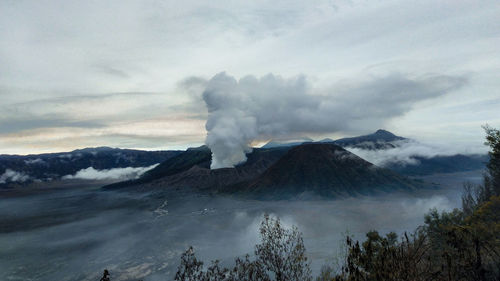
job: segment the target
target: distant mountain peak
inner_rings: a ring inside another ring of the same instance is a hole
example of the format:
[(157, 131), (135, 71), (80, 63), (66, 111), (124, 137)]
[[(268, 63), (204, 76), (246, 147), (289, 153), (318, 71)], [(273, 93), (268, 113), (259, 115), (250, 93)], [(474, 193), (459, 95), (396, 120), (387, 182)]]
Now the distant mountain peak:
[(371, 134), (354, 137), (339, 139), (334, 142), (342, 144), (345, 143), (357, 143), (370, 141), (371, 142), (375, 142), (379, 141), (388, 142), (400, 140), (405, 140), (406, 138), (398, 136), (388, 131), (383, 129), (380, 129), (375, 132)]
[(102, 146), (98, 147), (89, 147), (80, 149), (76, 149), (70, 152), (76, 153), (79, 152), (100, 152), (104, 151), (117, 150), (117, 148), (114, 148), (105, 146)]
[(405, 138), (398, 136), (394, 134), (393, 133), (383, 129), (379, 129), (374, 133), (371, 135), (387, 139), (391, 139), (400, 140), (405, 139)]
[(327, 143), (334, 142), (334, 140), (330, 138), (325, 138), (317, 142), (322, 143)]
[(262, 148), (268, 148), (283, 147), (296, 146), (304, 143), (313, 142), (313, 139), (312, 139), (308, 137), (300, 137), (302, 138), (284, 139), (273, 139), (269, 141), (269, 142), (262, 146)]
[(395, 136), (394, 134), (386, 130), (382, 129), (378, 129), (374, 134), (381, 134)]

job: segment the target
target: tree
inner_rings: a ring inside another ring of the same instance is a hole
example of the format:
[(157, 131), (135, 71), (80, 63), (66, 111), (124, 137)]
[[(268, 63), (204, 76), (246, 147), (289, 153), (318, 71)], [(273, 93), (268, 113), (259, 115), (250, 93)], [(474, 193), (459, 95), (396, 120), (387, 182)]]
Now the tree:
[(175, 276), (175, 280), (180, 281), (309, 281), (312, 279), (310, 267), (307, 261), (306, 252), (303, 242), (302, 235), (295, 226), (290, 229), (283, 228), (279, 219), (275, 219), (266, 214), (261, 224), (260, 229), (261, 238), (262, 242), (255, 247), (255, 260), (251, 260), (248, 254), (244, 259), (238, 258), (235, 260), (235, 264), (231, 269), (225, 268), (221, 268), (218, 261), (214, 261), (211, 266), (204, 270), (203, 263), (196, 258), (192, 246), (182, 255), (180, 264), (177, 272)]
[(486, 134), (486, 140), (484, 144), (490, 146), (489, 155), (489, 160), (487, 164), (487, 169), (484, 175), (482, 184), (478, 185), (474, 185), (470, 183), (466, 183), (464, 186), (464, 191), (462, 197), (462, 209), (466, 215), (470, 215), (482, 204), (488, 201), (493, 196), (500, 196), (500, 130), (491, 128), (486, 124), (483, 128)]
[(303, 243), (303, 239), (301, 234), (295, 226), (290, 229), (285, 229), (281, 224), (279, 219), (273, 219), (265, 215), (260, 228), (262, 243), (257, 245), (255, 252), (258, 262), (263, 265), (265, 270), (271, 273), (276, 281), (290, 281), (294, 280), (299, 281), (304, 281), (311, 280), (311, 271), (307, 262), (306, 251)]
[(190, 281), (201, 280), (204, 274), (203, 270), (203, 262), (198, 260), (195, 255), (193, 247), (189, 247), (187, 251), (182, 254), (181, 258), (181, 262), (179, 266), (176, 274), (174, 280)]
[(487, 174), (485, 178), (485, 185), (487, 185), (489, 190), (491, 191), (492, 195), (500, 196), (500, 131), (497, 129), (493, 129), (487, 125), (483, 127), (486, 133), (486, 140), (485, 144), (490, 146), (489, 156), (491, 156), (487, 165)]

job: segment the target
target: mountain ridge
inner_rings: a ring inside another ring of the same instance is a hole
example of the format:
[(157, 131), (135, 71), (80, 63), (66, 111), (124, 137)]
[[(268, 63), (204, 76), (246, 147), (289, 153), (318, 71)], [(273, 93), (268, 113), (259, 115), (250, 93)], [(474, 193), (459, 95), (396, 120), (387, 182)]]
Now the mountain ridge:
[[(106, 147), (94, 147), (79, 149), (68, 152), (51, 153), (24, 155), (0, 155), (0, 186), (4, 187), (15, 180), (21, 185), (35, 181), (45, 182), (59, 179), (67, 175), (72, 175), (81, 170), (91, 167), (96, 170), (133, 167), (146, 167), (160, 163), (156, 168), (145, 173), (141, 179), (117, 183), (115, 188), (128, 184), (137, 184), (168, 176), (172, 176), (166, 184), (174, 184), (178, 186), (189, 181), (185, 179), (190, 175), (208, 180), (201, 185), (205, 187), (212, 185), (221, 186), (223, 181), (228, 181), (232, 183), (240, 182), (237, 177), (250, 181), (255, 174), (247, 169), (259, 154), (259, 164), (252, 164), (256, 171), (261, 172), (269, 167), (278, 156), (290, 149), (299, 145), (314, 143), (319, 144), (323, 143), (339, 145), (345, 148), (356, 148), (372, 150), (389, 150), (402, 144), (409, 139), (398, 136), (388, 131), (380, 129), (371, 134), (355, 137), (339, 139), (335, 141), (327, 139), (318, 142), (290, 143), (269, 148), (264, 147), (251, 149), (254, 153), (247, 154), (249, 164), (243, 163), (236, 166), (237, 171), (225, 170), (214, 172), (210, 170), (211, 153), (208, 147), (204, 145), (182, 151), (147, 151)], [(445, 173), (476, 170), (483, 169), (488, 159), (486, 155), (457, 155), (427, 157), (416, 154), (414, 164), (394, 161), (383, 166), (403, 175), (412, 176), (428, 175), (434, 173)], [(273, 151), (274, 155), (267, 159), (265, 155), (271, 155), (269, 151), (263, 154), (266, 150)], [(193, 166), (197, 166), (198, 171), (192, 170), (187, 173)]]
[(247, 161), (232, 168), (210, 169), (211, 151), (206, 147), (196, 150), (189, 150), (166, 161), (155, 168), (145, 173), (140, 179), (112, 184), (104, 187), (106, 189), (115, 189), (126, 188), (132, 185), (137, 185), (150, 184), (153, 186), (164, 186), (178, 188), (195, 185), (197, 189), (202, 190), (239, 183), (255, 177), (266, 169), (288, 151), (290, 147), (280, 147), (264, 149), (260, 148), (253, 149), (251, 153), (247, 154)]
[(300, 196), (307, 193), (328, 198), (361, 195), (397, 190), (413, 190), (421, 186), (417, 183), (389, 170), (381, 168), (351, 153), (338, 145), (330, 144), (309, 143), (293, 147), (280, 159), (272, 165), (260, 176), (244, 186), (240, 186), (226, 192), (231, 193), (248, 195), (253, 198), (286, 199)]
[[(51, 153), (24, 155), (0, 155), (0, 176), (8, 172), (23, 174), (25, 178), (22, 183), (30, 183), (34, 181), (49, 181), (62, 178), (63, 176), (72, 175), (83, 169), (91, 167), (97, 170), (103, 170), (116, 168), (139, 167), (147, 167), (164, 161), (182, 152), (180, 151), (147, 151), (106, 147), (98, 147), (94, 148), (87, 148), (74, 150), (69, 152)], [(5, 179), (5, 183), (0, 182), (0, 185), (5, 185), (10, 182)]]
[(262, 148), (267, 148), (279, 146), (295, 146), (300, 145), (306, 143), (334, 143), (343, 147), (356, 147), (366, 149), (384, 149), (397, 147), (391, 142), (404, 141), (409, 140), (409, 139), (396, 135), (386, 130), (382, 129), (379, 129), (373, 133), (359, 136), (342, 138), (334, 140), (330, 138), (326, 138), (318, 141), (314, 141), (308, 137), (304, 137), (302, 141), (293, 140), (287, 141), (276, 141), (272, 140), (265, 144)]
[(413, 190), (421, 186), (418, 183), (391, 171), (376, 166), (366, 161), (335, 144), (325, 143), (310, 143), (291, 147), (263, 148), (255, 149), (247, 155), (247, 161), (233, 168), (209, 169), (211, 154), (208, 148), (195, 151), (187, 151), (166, 161), (145, 174), (141, 179), (109, 185), (103, 189), (119, 189), (123, 188), (140, 190), (185, 189), (193, 189), (199, 191), (218, 194), (225, 194), (257, 199), (285, 199), (301, 196), (306, 193), (328, 198), (344, 196), (350, 196), (395, 190)]

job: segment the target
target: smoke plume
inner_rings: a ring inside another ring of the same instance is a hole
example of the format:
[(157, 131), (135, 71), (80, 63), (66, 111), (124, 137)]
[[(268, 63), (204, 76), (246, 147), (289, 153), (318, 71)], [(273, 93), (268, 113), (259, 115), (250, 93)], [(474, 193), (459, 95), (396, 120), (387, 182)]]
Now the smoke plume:
[(465, 84), (466, 78), (442, 75), (428, 75), (414, 78), (401, 75), (394, 75), (362, 81), (345, 82), (326, 89), (314, 89), (303, 76), (286, 79), (272, 74), (259, 78), (247, 76), (238, 80), (224, 73), (219, 73), (209, 80), (202, 95), (208, 110), (206, 145), (212, 150), (212, 169), (234, 166), (246, 160), (246, 154), (251, 150), (250, 145), (251, 141), (280, 137), (289, 137), (305, 134), (323, 134), (362, 128), (372, 129), (382, 127), (386, 121), (408, 112), (416, 102), (442, 95), (459, 88)]

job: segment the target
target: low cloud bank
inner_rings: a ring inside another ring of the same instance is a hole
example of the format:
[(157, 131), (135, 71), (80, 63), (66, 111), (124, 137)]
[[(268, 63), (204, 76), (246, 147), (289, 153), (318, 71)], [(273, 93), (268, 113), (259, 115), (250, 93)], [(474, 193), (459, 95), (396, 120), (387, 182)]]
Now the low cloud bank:
[(207, 82), (203, 97), (208, 111), (206, 144), (213, 152), (211, 168), (231, 167), (246, 160), (245, 154), (251, 150), (249, 145), (252, 141), (283, 137), (291, 137), (299, 135), (331, 133), (341, 131), (347, 131), (353, 128), (379, 128), (392, 118), (400, 116), (411, 110), (414, 104), (420, 101), (437, 97), (461, 88), (467, 81), (465, 77), (442, 75), (429, 75), (414, 77), (396, 74), (383, 77), (373, 77), (363, 81), (351, 81), (338, 83), (327, 89), (314, 89), (304, 76), (287, 79), (271, 74), (262, 77), (248, 76), (238, 79), (220, 72)]
[(383, 149), (365, 149), (353, 147), (347, 147), (346, 149), (364, 159), (378, 166), (385, 166), (394, 163), (398, 163), (404, 165), (417, 165), (421, 162), (414, 157), (432, 158), (438, 156), (449, 156), (461, 153), (455, 148), (430, 145), (410, 140), (394, 142), (396, 146), (395, 148)]
[(4, 173), (1, 175), (0, 176), (0, 184), (4, 184), (8, 182), (25, 182), (31, 179), (30, 178), (28, 175), (27, 175), (21, 172), (18, 172), (10, 169), (6, 169)]
[(155, 164), (147, 167), (136, 167), (116, 168), (100, 170), (97, 170), (92, 167), (89, 167), (85, 169), (79, 170), (76, 174), (72, 175), (68, 175), (61, 177), (64, 179), (77, 179), (94, 180), (117, 179), (136, 179), (149, 170), (154, 168), (159, 164)]
[(38, 159), (32, 159), (24, 160), (25, 163), (29, 165), (38, 164), (45, 164), (45, 161), (42, 159), (40, 158), (36, 158)]

